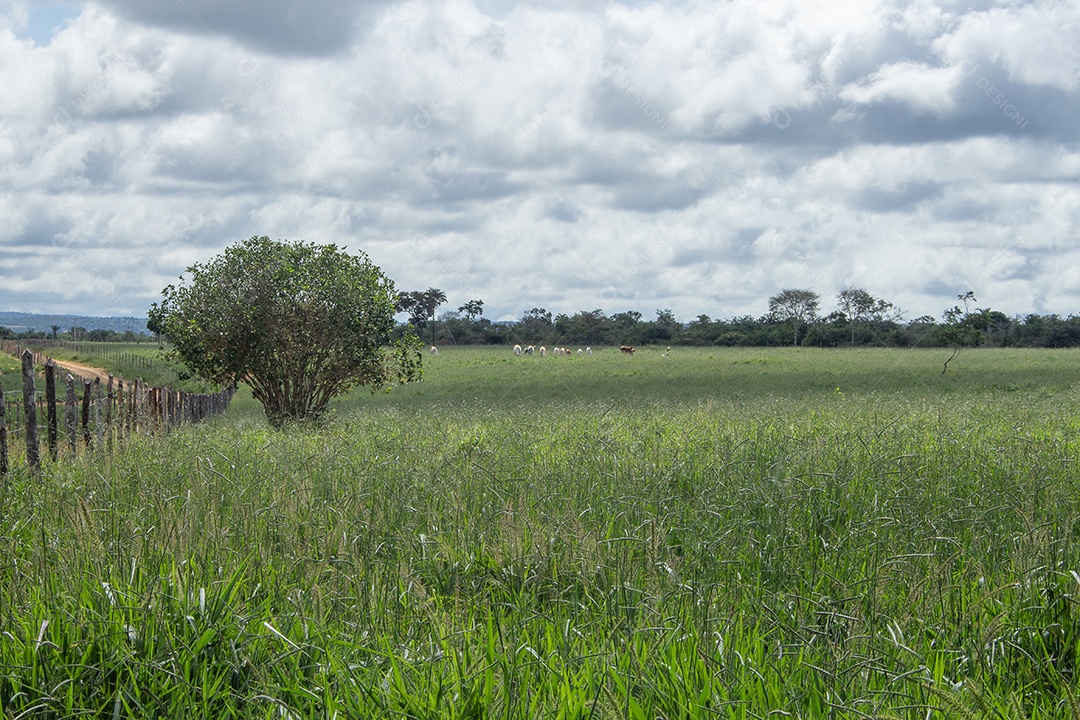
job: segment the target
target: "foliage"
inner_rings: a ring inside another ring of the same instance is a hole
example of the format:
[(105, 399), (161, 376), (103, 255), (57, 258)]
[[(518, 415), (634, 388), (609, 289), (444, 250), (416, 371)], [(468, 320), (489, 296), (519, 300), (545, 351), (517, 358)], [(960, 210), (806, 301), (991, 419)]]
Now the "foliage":
[[(442, 344), (522, 344), (568, 346), (639, 345), (652, 344), (694, 346), (750, 347), (792, 345), (794, 327), (769, 313), (761, 317), (741, 316), (722, 319), (703, 314), (685, 323), (666, 310), (657, 310), (657, 318), (649, 320), (634, 310), (607, 314), (601, 308), (554, 315), (544, 308), (532, 308), (516, 322), (496, 321), (464, 313), (463, 306), (455, 313), (444, 313), (434, 331), (435, 342)], [(838, 295), (839, 308), (800, 327), (799, 338), (801, 346), (836, 347), (843, 345), (891, 347), (952, 347), (948, 318), (940, 321), (929, 315), (902, 322), (902, 311), (893, 304), (858, 288), (854, 289), (870, 301), (850, 305)], [(1005, 347), (1080, 347), (1080, 315), (1061, 316), (1032, 314), (1010, 318), (1000, 311), (978, 307), (964, 322), (974, 332), (970, 337), (981, 345)], [(420, 309), (414, 327), (428, 327), (427, 311)]]
[(811, 290), (803, 289), (787, 289), (769, 298), (769, 313), (782, 322), (790, 322), (793, 328), (793, 344), (798, 346), (799, 329), (816, 318), (819, 305), (819, 296)]
[(410, 316), (410, 322), (418, 329), (423, 329), (430, 320), (432, 328), (431, 343), (435, 344), (435, 314), (438, 308), (448, 300), (442, 289), (434, 288), (429, 288), (424, 291), (413, 291), (399, 294), (395, 298), (395, 312), (408, 312)]
[(358, 384), (376, 389), (394, 381), (403, 383), (420, 377), (420, 356), (415, 343), (404, 337), (391, 348), (387, 345), (393, 328), (394, 284), (362, 254), (352, 256), (332, 245), (272, 241), (266, 237), (255, 237), (232, 246), (214, 260), (188, 268), (190, 281), (164, 288), (162, 302), (151, 307), (149, 328), (171, 340), (176, 355), (197, 375), (219, 385), (248, 384), (271, 424), (278, 428), (286, 422), (317, 419), (324, 414), (330, 400)]
[(476, 321), (483, 313), (483, 301), (478, 299), (468, 301), (458, 308), (458, 312), (464, 313), (470, 321)]
[(863, 288), (845, 288), (838, 293), (837, 299), (841, 320), (846, 320), (850, 326), (851, 338), (850, 343), (855, 346), (856, 331), (860, 323), (868, 321), (873, 321), (878, 323), (899, 320), (903, 313), (891, 303), (882, 299), (876, 298)]
[(958, 305), (948, 309), (943, 313), (944, 323), (936, 328), (936, 335), (942, 343), (952, 347), (952, 354), (943, 364), (942, 375), (946, 372), (950, 362), (956, 358), (964, 346), (976, 346), (981, 344), (983, 335), (976, 322), (971, 322), (970, 304), (977, 301), (973, 291), (968, 291), (958, 295), (957, 299), (963, 303), (963, 310)]

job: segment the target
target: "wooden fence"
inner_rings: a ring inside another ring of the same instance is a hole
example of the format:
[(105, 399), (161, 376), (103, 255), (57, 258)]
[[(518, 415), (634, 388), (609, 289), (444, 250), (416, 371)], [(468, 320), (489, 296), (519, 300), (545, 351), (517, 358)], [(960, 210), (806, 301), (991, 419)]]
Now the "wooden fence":
[[(157, 432), (186, 423), (195, 423), (227, 410), (235, 389), (227, 389), (213, 394), (200, 394), (148, 386), (140, 379), (125, 381), (110, 374), (105, 384), (98, 378), (84, 378), (68, 372), (63, 379), (65, 390), (62, 398), (58, 397), (56, 361), (27, 348), (17, 355), (22, 361), (22, 391), (2, 393), (3, 400), (0, 404), (0, 476), (9, 469), (9, 440), (22, 434), (25, 445), (27, 464), (34, 472), (40, 468), (42, 436), (49, 456), (56, 460), (63, 445), (67, 454), (76, 454), (80, 448), (109, 447), (136, 432)], [(44, 365), (44, 392), (36, 388), (34, 364)], [(6, 342), (0, 349), (12, 351)]]

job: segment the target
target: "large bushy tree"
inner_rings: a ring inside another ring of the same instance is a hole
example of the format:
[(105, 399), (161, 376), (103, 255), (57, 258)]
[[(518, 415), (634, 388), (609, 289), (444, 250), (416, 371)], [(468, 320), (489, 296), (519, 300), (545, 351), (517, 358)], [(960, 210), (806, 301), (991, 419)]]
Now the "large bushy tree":
[(194, 374), (221, 385), (248, 384), (275, 428), (292, 421), (314, 420), (323, 415), (331, 399), (358, 385), (374, 388), (419, 379), (422, 359), (414, 336), (390, 344), (396, 296), (393, 284), (363, 253), (352, 255), (335, 246), (272, 240), (266, 237), (254, 237), (230, 247), (213, 260), (188, 267), (187, 278), (162, 290), (163, 300), (150, 308), (148, 328), (169, 338), (178, 357)]

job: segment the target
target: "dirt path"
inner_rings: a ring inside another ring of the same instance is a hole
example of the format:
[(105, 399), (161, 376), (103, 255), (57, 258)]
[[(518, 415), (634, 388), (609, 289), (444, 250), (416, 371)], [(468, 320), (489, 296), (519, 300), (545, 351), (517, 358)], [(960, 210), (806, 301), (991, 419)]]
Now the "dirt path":
[(99, 379), (104, 383), (108, 381), (108, 371), (78, 363), (58, 359), (54, 359), (55, 364), (59, 367), (70, 372), (75, 375), (79, 375), (85, 379)]

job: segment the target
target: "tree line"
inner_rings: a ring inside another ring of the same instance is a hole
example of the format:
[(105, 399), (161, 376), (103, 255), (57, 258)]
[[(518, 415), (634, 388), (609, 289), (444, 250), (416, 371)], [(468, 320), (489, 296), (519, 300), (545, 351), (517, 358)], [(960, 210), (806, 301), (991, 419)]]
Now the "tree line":
[(130, 343), (155, 341), (153, 337), (145, 333), (137, 333), (131, 330), (119, 331), (108, 329), (90, 329), (80, 326), (75, 326), (63, 331), (60, 326), (52, 325), (48, 331), (35, 329), (17, 331), (4, 326), (0, 326), (0, 340), (55, 340), (101, 342), (123, 342)]
[(977, 306), (977, 297), (970, 291), (956, 295), (956, 304), (944, 311), (940, 320), (926, 314), (909, 320), (899, 307), (861, 287), (845, 288), (836, 295), (836, 309), (823, 315), (820, 295), (805, 288), (784, 289), (769, 299), (769, 311), (760, 317), (746, 315), (717, 320), (704, 313), (689, 321), (678, 320), (670, 309), (658, 309), (650, 320), (637, 311), (607, 313), (601, 309), (555, 314), (542, 307), (529, 308), (518, 321), (500, 322), (483, 317), (483, 300), (471, 300), (454, 310), (437, 311), (446, 301), (445, 293), (436, 288), (399, 294), (395, 309), (409, 314), (409, 319), (398, 327), (398, 333), (413, 330), (431, 344), (525, 344), (590, 345), (781, 346), (833, 347), (850, 346), (918, 347), (973, 347), (978, 346), (1063, 348), (1080, 346), (1080, 316), (1026, 314), (1011, 317), (1002, 312)]

